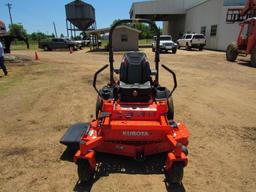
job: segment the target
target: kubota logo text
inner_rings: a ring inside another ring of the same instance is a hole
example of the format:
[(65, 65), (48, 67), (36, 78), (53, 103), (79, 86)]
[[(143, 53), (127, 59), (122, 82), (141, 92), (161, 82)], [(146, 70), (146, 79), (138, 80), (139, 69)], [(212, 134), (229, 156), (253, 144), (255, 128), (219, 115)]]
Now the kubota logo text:
[(126, 136), (149, 136), (149, 133), (145, 131), (123, 131), (123, 135)]

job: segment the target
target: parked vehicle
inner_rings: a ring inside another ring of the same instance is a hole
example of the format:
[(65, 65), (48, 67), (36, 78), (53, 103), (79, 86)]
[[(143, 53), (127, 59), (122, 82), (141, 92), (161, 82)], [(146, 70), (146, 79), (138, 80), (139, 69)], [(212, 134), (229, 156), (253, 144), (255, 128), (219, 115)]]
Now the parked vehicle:
[[(161, 35), (160, 38), (160, 51), (163, 51), (168, 52), (170, 49), (174, 55), (177, 51), (177, 44), (172, 41), (172, 37), (169, 35)], [(156, 37), (155, 35), (154, 40), (152, 44), (152, 51), (155, 52), (156, 50)]]
[(81, 49), (86, 46), (85, 40), (74, 40), (74, 43), (75, 41), (78, 45), (80, 49)]
[(256, 0), (247, 0), (244, 7), (242, 7), (239, 9), (233, 9), (235, 8), (228, 9), (226, 17), (226, 22), (229, 23), (240, 23), (240, 32), (238, 35), (236, 42), (234, 42), (228, 45), (226, 52), (226, 59), (229, 61), (233, 62), (237, 59), (238, 55), (243, 56), (251, 55), (250, 56), (250, 64), (252, 67), (256, 67), (256, 19), (253, 13), (255, 13), (256, 7)]
[(54, 49), (68, 49), (77, 50), (79, 47), (78, 43), (75, 42), (68, 39), (62, 38), (54, 38), (50, 39), (47, 39), (49, 40), (39, 42), (39, 48), (44, 50), (45, 51), (50, 51)]
[(100, 39), (96, 39), (94, 40), (93, 38), (89, 38), (85, 40), (85, 44), (86, 46), (90, 46), (92, 42), (93, 44), (93, 46), (98, 46), (96, 45), (101, 46), (102, 43)]
[(179, 39), (177, 40), (178, 48), (180, 49), (181, 47), (185, 47), (187, 51), (188, 50), (191, 50), (191, 48), (198, 48), (200, 51), (203, 50), (203, 49), (206, 44), (206, 39), (204, 35), (202, 34), (184, 34), (181, 39)]

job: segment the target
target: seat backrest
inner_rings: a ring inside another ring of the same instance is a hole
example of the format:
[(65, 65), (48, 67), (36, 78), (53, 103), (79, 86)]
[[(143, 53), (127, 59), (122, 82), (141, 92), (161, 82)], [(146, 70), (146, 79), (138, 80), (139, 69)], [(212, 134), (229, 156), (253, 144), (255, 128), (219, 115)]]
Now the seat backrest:
[(128, 84), (135, 84), (135, 83), (139, 84), (143, 84), (148, 81), (150, 81), (150, 76), (151, 72), (149, 64), (147, 61), (146, 56), (144, 53), (138, 52), (129, 52), (124, 55), (123, 60), (121, 64), (120, 71), (120, 81), (121, 81)]

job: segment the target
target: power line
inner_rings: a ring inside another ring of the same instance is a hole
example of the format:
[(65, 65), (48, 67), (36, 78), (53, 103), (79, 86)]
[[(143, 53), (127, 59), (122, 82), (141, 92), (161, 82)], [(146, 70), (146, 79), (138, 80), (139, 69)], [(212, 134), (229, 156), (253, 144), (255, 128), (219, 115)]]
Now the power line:
[(54, 30), (56, 39), (58, 37), (56, 27), (55, 22), (53, 22)]
[(7, 3), (6, 6), (8, 7), (9, 13), (11, 24), (12, 26), (13, 24), (12, 16), (11, 12), (12, 4), (11, 3)]

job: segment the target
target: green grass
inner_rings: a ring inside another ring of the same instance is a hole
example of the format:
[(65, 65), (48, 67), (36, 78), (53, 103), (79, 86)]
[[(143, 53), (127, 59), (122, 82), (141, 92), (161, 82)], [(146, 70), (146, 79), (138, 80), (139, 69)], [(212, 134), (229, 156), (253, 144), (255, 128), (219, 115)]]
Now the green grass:
[(139, 45), (152, 44), (153, 40), (151, 39), (143, 39), (139, 40)]
[[(17, 42), (12, 42), (11, 49), (12, 50), (26, 50), (27, 48), (26, 44), (24, 43), (26, 42), (20, 41), (15, 41)], [(29, 41), (30, 49), (33, 50), (38, 49), (38, 42), (36, 41)]]
[[(51, 64), (47, 63), (40, 63), (39, 65), (35, 65), (31, 64), (22, 66), (23, 67), (15, 66), (9, 66), (9, 63), (6, 63), (6, 65), (9, 70), (9, 75), (5, 77), (1, 73), (0, 76), (2, 76), (0, 79), (0, 96), (3, 96), (8, 95), (10, 89), (11, 89), (26, 81), (30, 81), (31, 79), (31, 73), (33, 76), (33, 72), (36, 76), (37, 73), (35, 72), (40, 72), (49, 70), (49, 67), (52, 66)], [(2, 72), (1, 70), (0, 73)]]
[[(140, 39), (139, 41), (139, 45), (152, 44), (153, 40), (154, 39)], [(102, 47), (104, 47), (108, 45), (108, 40), (102, 40)]]
[(102, 44), (101, 47), (106, 47), (108, 44), (108, 40), (101, 40)]
[(4, 95), (8, 92), (9, 88), (10, 88), (21, 82), (23, 79), (23, 77), (19, 75), (14, 75), (16, 76), (12, 76), (2, 77), (2, 79), (0, 79), (0, 96), (3, 95)]

